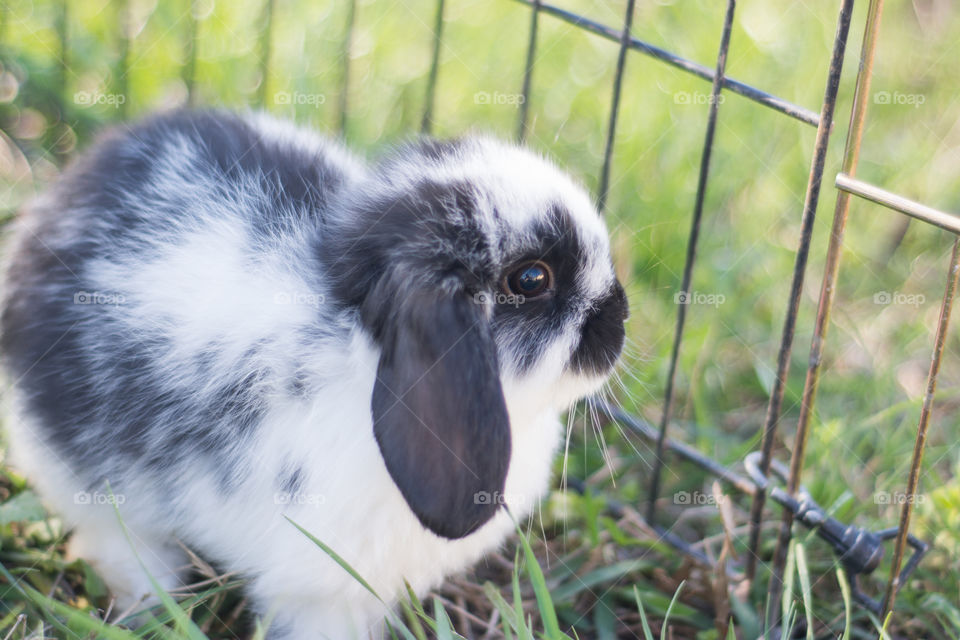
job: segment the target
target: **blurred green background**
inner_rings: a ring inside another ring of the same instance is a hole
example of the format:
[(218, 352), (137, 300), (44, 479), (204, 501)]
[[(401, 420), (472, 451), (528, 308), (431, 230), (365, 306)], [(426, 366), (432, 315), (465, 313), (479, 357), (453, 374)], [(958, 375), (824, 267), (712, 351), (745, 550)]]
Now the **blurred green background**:
[[(349, 2), (290, 0), (94, 0), (55, 2), (3, 1), (0, 18), (0, 209), (8, 216), (39, 190), (106, 124), (186, 104), (262, 108), (337, 136), (367, 156), (418, 133), (425, 106), (437, 7), (435, 0), (359, 0), (353, 14)], [(692, 290), (721, 303), (691, 305), (677, 380), (674, 435), (730, 465), (757, 448), (783, 324), (815, 129), (729, 92), (723, 93)], [(875, 528), (895, 526), (900, 510), (893, 496), (905, 486), (952, 239), (949, 234), (854, 199), (804, 480), (817, 500), (842, 519)], [(708, 107), (709, 83), (633, 51), (627, 57), (607, 212), (618, 268), (631, 299), (630, 344), (621, 374), (627, 388), (612, 387), (621, 404), (655, 422), (659, 418)], [(960, 212), (960, 12), (950, 0), (888, 2), (883, 21), (858, 177), (946, 211)], [(433, 121), (433, 132), (443, 137), (477, 129), (515, 137), (531, 9), (512, 0), (446, 0)], [(960, 634), (960, 387), (960, 338), (949, 332), (912, 531), (935, 546), (901, 598), (899, 632), (921, 638)], [(618, 45), (542, 14), (530, 99), (530, 146), (552, 156), (596, 193), (609, 112)], [(739, 1), (726, 74), (818, 112), (839, 10), (838, 1)], [(800, 314), (777, 456), (786, 460), (792, 442), (836, 191), (833, 186), (847, 128), (867, 3), (859, 1), (855, 10)], [(709, 67), (714, 65), (726, 3), (717, 0), (661, 0), (637, 3), (633, 35)], [(603, 434), (615, 464), (607, 470), (590, 425), (580, 420), (568, 470), (600, 495), (640, 505), (653, 455), (643, 443), (628, 442), (612, 427)], [(679, 461), (665, 473), (661, 522), (691, 540), (720, 531), (715, 508), (678, 506), (677, 491), (709, 493), (709, 477)], [(836, 623), (835, 559), (821, 544), (810, 542), (811, 564), (822, 608), (816, 617), (825, 629)], [(557, 0), (556, 4), (614, 28), (622, 24), (625, 1)], [(559, 493), (544, 517), (567, 514), (560, 536), (594, 525), (589, 508), (569, 510)], [(878, 595), (887, 565), (866, 586)], [(746, 523), (745, 503), (737, 503), (736, 525)]]

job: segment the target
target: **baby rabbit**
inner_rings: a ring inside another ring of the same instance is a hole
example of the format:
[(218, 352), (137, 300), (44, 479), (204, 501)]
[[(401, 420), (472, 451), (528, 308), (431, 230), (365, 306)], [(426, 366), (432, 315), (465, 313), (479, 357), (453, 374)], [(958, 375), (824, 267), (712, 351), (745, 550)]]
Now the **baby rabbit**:
[(628, 303), (612, 268), (605, 227), (584, 190), (539, 156), (486, 137), (415, 141), (369, 167), (333, 142), (263, 115), (182, 110), (114, 129), (77, 160), (18, 220), (6, 269), (0, 347), (11, 384), (9, 428), (12, 460), (72, 530), (71, 554), (85, 558), (102, 574), (123, 610), (153, 591), (147, 572), (167, 589), (180, 585), (189, 564), (180, 542), (218, 566), (243, 575), (256, 612), (271, 620), (270, 640), (377, 637), (388, 609), (289, 521), (312, 533), (353, 566), (390, 605), (405, 593), (404, 579), (421, 594), (497, 546), (548, 490), (551, 462), (563, 434), (558, 414), (605, 382), (621, 351)]

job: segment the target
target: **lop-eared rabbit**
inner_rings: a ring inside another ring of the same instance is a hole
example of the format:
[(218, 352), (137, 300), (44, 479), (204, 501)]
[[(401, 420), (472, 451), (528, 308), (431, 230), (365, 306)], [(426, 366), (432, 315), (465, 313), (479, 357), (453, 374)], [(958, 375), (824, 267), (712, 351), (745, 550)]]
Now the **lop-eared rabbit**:
[(374, 638), (383, 632), (384, 606), (291, 522), (300, 526), (342, 556), (390, 605), (405, 594), (404, 580), (421, 594), (497, 546), (547, 491), (553, 459), (564, 434), (558, 415), (605, 382), (621, 351), (628, 303), (612, 267), (606, 228), (585, 191), (540, 155), (485, 137), (413, 141), (369, 166), (333, 141), (267, 116), (179, 110), (110, 130), (20, 215), (8, 250), (2, 317), (2, 361), (12, 387), (8, 423), (12, 459), (71, 530), (71, 553), (85, 558), (103, 575), (122, 610), (154, 591), (148, 573), (167, 590), (181, 584), (188, 563), (181, 543), (220, 567), (244, 576), (257, 613), (271, 619), (270, 639)]

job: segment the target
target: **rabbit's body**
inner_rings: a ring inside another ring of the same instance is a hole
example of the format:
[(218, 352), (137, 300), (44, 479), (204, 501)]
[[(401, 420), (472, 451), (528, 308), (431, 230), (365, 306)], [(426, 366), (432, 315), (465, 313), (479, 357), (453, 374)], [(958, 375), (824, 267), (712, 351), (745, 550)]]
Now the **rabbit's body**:
[[(416, 162), (369, 169), (334, 144), (268, 118), (178, 112), (105, 139), (30, 209), (16, 233), (8, 270), (2, 328), (6, 368), (13, 382), (12, 457), (75, 532), (70, 546), (99, 569), (124, 606), (153, 591), (118, 524), (112, 502), (116, 502), (144, 565), (167, 589), (178, 585), (188, 561), (178, 542), (246, 579), (261, 614), (275, 614), (271, 638), (363, 637), (386, 612), (383, 605), (285, 518), (289, 518), (338, 552), (390, 603), (402, 595), (405, 579), (420, 593), (497, 545), (513, 526), (500, 501), (518, 518), (530, 512), (548, 486), (551, 463), (562, 435), (558, 413), (601, 381), (623, 341), (605, 324), (592, 360), (569, 375), (557, 376), (587, 337), (583, 327), (553, 337), (515, 357), (503, 353), (520, 334), (496, 326), (498, 315), (522, 312), (476, 303), (490, 258), (525, 237), (478, 243), (502, 219), (522, 230), (523, 198), (511, 195), (509, 215), (442, 215), (442, 225), (471, 223), (472, 235), (416, 218), (409, 222), (419, 233), (408, 248), (398, 230), (406, 211), (402, 194), (421, 185)], [(429, 143), (419, 148), (420, 164), (436, 162), (428, 193), (417, 193), (417, 209), (451, 205), (477, 211), (498, 198), (472, 189), (433, 201), (438, 182), (476, 179), (441, 163), (456, 150)], [(576, 259), (590, 264), (575, 286), (594, 295), (614, 286), (601, 224), (576, 221), (593, 234)], [(449, 265), (419, 277), (416, 264), (460, 250), (455, 264), (479, 279), (455, 299)], [(406, 438), (421, 426), (428, 441), (408, 445)], [(406, 287), (413, 287), (388, 312), (379, 309)], [(598, 304), (578, 306), (581, 322)], [(365, 220), (385, 197), (392, 203)], [(449, 369), (443, 357), (466, 359)]]

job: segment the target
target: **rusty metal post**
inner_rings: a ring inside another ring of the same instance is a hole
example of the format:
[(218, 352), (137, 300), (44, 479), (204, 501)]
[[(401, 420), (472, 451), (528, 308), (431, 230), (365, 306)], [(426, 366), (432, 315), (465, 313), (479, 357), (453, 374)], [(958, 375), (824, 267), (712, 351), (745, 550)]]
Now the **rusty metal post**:
[[(838, 191), (817, 312), (794, 447), (791, 455), (790, 472), (787, 483), (787, 490), (792, 495), (796, 495), (804, 462), (807, 442), (817, 394), (824, 346), (828, 330), (843, 247), (843, 241), (850, 203), (850, 193)], [(883, 0), (871, 0), (861, 49), (860, 62), (841, 171), (854, 176), (857, 168), (865, 123), (873, 66), (883, 4)], [(769, 601), (769, 612), (780, 611), (779, 601), (782, 579), (793, 520), (793, 513), (784, 510), (774, 558), (771, 592), (776, 585), (775, 600)]]
[[(762, 456), (760, 466), (763, 475), (769, 472), (773, 449), (789, 367), (799, 305), (812, 235), (829, 140), (832, 128), (833, 116), (853, 7), (853, 0), (842, 0), (826, 88), (821, 111), (801, 222), (801, 234), (794, 267), (791, 289), (778, 356), (777, 372), (768, 405), (762, 436)], [(751, 506), (749, 546), (746, 569), (747, 580), (751, 580), (755, 577), (759, 543), (760, 528), (766, 493), (762, 490), (755, 495)]]
[(934, 396), (952, 307), (960, 271), (960, 237), (955, 238), (945, 291), (939, 315), (934, 348), (929, 369), (927, 387), (924, 397), (905, 496), (901, 511), (898, 534), (895, 545), (895, 550), (883, 606), (884, 618), (892, 611), (897, 593), (900, 586), (900, 571), (906, 547), (914, 499), (919, 484), (921, 467)]

